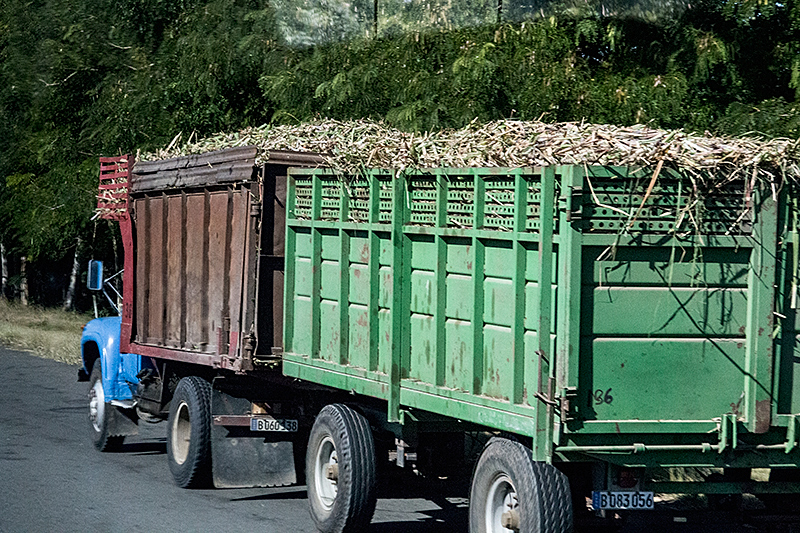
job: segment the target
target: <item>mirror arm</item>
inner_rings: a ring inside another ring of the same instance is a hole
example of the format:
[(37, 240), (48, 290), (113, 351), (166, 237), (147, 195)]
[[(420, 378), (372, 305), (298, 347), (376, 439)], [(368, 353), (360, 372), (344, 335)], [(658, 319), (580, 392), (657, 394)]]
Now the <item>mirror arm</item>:
[(103, 294), (106, 298), (111, 306), (119, 316), (120, 312), (120, 311), (116, 304), (109, 295), (105, 288), (102, 290)]
[(104, 280), (104, 283), (108, 283), (109, 282), (115, 278), (121, 275), (124, 272), (124, 268), (108, 278)]

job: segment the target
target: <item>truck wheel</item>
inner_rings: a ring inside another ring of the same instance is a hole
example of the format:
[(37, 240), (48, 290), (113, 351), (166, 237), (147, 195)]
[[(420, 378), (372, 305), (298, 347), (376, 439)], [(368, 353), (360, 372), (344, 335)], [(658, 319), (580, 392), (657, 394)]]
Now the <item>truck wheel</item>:
[(376, 502), (376, 461), (373, 437), (368, 423), (364, 417), (349, 407), (339, 404), (332, 404), (323, 408), (316, 418), (310, 434), (306, 460), (306, 474), (311, 514), (318, 529), (324, 533), (336, 533), (346, 531), (361, 531), (366, 529), (374, 513)]
[(177, 386), (170, 405), (167, 434), (167, 451), (169, 466), (175, 483), (182, 488), (199, 488), (211, 486), (211, 447), (210, 443), (211, 417), (210, 400), (212, 390), (209, 382), (196, 376), (182, 378)]
[(120, 449), (124, 440), (124, 436), (114, 436), (109, 434), (109, 421), (111, 414), (111, 410), (117, 408), (107, 403), (106, 404), (102, 383), (102, 372), (100, 359), (98, 357), (93, 364), (89, 382), (89, 418), (93, 444), (96, 449), (102, 452), (115, 451)]
[(572, 511), (568, 483), (565, 476), (551, 465), (532, 461), (530, 450), (518, 442), (501, 438), (493, 438), (485, 447), (475, 468), (470, 493), (469, 523), (471, 533), (496, 533), (514, 531), (529, 533), (564, 533), (572, 530)]

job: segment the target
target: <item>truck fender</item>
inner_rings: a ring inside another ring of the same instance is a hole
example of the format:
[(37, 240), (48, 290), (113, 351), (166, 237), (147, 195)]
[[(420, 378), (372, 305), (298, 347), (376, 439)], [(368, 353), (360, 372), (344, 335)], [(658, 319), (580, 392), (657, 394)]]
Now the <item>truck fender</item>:
[(105, 317), (92, 320), (84, 328), (81, 340), (82, 369), (88, 377), (91, 373), (92, 368), (96, 360), (100, 358), (103, 371), (103, 391), (107, 400), (122, 400), (131, 398), (128, 390), (121, 390), (116, 386), (119, 370), (121, 366), (121, 355), (119, 350), (120, 340), (120, 317)]

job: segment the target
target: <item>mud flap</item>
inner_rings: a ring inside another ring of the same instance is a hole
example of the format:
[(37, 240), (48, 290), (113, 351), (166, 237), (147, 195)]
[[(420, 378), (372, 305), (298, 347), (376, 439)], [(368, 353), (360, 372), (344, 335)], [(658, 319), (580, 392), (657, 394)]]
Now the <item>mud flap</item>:
[(212, 410), (211, 444), (213, 481), (216, 488), (272, 487), (290, 485), (297, 482), (295, 455), (297, 433), (255, 432), (250, 430), (248, 414), (251, 408), (250, 399), (234, 396), (218, 389), (221, 380), (215, 380), (211, 406)]
[(138, 435), (139, 431), (138, 424), (138, 416), (134, 410), (123, 408), (110, 404), (106, 404), (107, 420), (106, 420), (108, 436), (129, 436)]

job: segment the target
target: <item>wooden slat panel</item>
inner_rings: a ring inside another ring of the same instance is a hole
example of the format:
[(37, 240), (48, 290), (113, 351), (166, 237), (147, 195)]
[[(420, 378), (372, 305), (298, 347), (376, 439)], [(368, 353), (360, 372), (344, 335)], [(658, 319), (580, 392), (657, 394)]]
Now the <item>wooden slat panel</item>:
[(220, 191), (208, 195), (206, 200), (209, 206), (209, 223), (208, 227), (209, 239), (208, 262), (209, 262), (208, 289), (209, 312), (206, 320), (211, 343), (216, 347), (217, 343), (217, 329), (222, 327), (222, 319), (227, 311), (228, 295), (225, 285), (227, 279), (225, 271), (226, 243), (228, 239), (229, 229), (227, 220), (228, 200), (227, 191)]
[(208, 307), (207, 299), (208, 287), (208, 255), (206, 234), (208, 227), (206, 208), (206, 197), (205, 193), (187, 195), (186, 202), (187, 221), (193, 222), (186, 232), (186, 266), (185, 321), (186, 338), (184, 342), (184, 348), (206, 351), (209, 340), (204, 322), (207, 320), (206, 314)]
[(231, 331), (238, 331), (238, 326), (232, 326), (241, 322), (241, 297), (243, 286), (244, 255), (246, 223), (249, 212), (247, 198), (244, 194), (232, 194), (229, 205), (231, 234), (234, 238), (230, 239), (229, 280), (229, 315), (231, 319)]
[(183, 281), (182, 255), (184, 250), (183, 235), (184, 228), (183, 219), (182, 197), (178, 194), (167, 199), (167, 233), (166, 264), (167, 268), (166, 305), (165, 345), (174, 348), (181, 347), (181, 331), (182, 323), (181, 310), (183, 306), (183, 301), (181, 288)]
[(137, 229), (136, 234), (136, 250), (138, 254), (136, 265), (136, 312), (135, 326), (136, 330), (135, 338), (137, 342), (144, 342), (148, 335), (149, 327), (148, 310), (149, 290), (149, 262), (148, 233), (150, 213), (147, 198), (142, 198), (135, 201), (134, 205), (135, 221)]
[(144, 281), (147, 285), (145, 302), (148, 307), (147, 317), (148, 319), (147, 336), (144, 341), (149, 344), (159, 343), (162, 339), (163, 325), (163, 311), (164, 285), (162, 277), (163, 247), (163, 200), (160, 196), (150, 199), (147, 216), (149, 221), (145, 246), (149, 248), (149, 270)]

